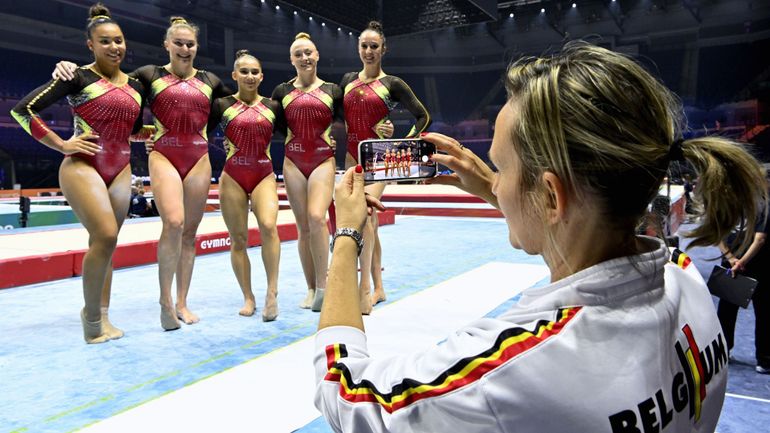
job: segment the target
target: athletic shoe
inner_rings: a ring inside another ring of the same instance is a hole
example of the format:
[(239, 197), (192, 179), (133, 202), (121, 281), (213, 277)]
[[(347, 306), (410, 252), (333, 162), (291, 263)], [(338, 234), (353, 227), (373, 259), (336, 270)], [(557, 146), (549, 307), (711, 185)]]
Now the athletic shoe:
[(770, 374), (770, 368), (765, 368), (759, 365), (758, 364), (755, 368), (756, 372), (760, 374)]

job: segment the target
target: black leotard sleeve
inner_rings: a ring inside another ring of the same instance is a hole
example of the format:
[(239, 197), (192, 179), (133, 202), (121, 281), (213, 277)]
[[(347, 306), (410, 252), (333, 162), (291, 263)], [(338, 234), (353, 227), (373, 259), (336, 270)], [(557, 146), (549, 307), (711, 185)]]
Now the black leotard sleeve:
[(273, 112), (275, 116), (275, 121), (274, 119), (273, 126), (274, 132), (281, 132), (281, 130), (286, 131), (286, 123), (284, 118), (282, 105), (276, 101), (266, 97), (261, 98), (261, 102)]
[(329, 88), (328, 90), (333, 99), (333, 108), (332, 106), (334, 120), (344, 122), (344, 105), (343, 103), (344, 93), (342, 89), (339, 85), (333, 83), (329, 83)]
[(272, 93), (271, 100), (275, 102), (276, 121), (274, 124), (274, 132), (280, 133), (285, 137), (287, 134), (287, 124), (283, 108), (282, 101), (285, 96), (293, 90), (293, 85), (286, 83), (282, 83), (277, 86)]
[(16, 104), (16, 106), (11, 110), (11, 114), (18, 123), (31, 135), (36, 139), (39, 140), (48, 134), (51, 130), (40, 117), (38, 113), (44, 109), (52, 105), (64, 97), (75, 93), (84, 87), (84, 77), (82, 68), (78, 68), (75, 72), (75, 76), (72, 80), (66, 81), (62, 81), (58, 79), (54, 79), (32, 91)]
[(132, 78), (129, 74), (129, 79), (128, 84), (141, 95), (141, 100), (139, 114), (135, 122), (133, 127), (132, 134), (138, 133), (144, 126), (143, 121), (143, 116), (144, 108), (146, 105), (146, 87), (140, 81), (135, 78)]
[(207, 127), (207, 131), (209, 134), (213, 133), (221, 121), (223, 114), (227, 108), (231, 106), (234, 102), (235, 97), (229, 96), (227, 97), (219, 98), (215, 100), (212, 105), (210, 113)]
[(408, 85), (400, 78), (392, 76), (386, 76), (382, 81), (388, 80), (390, 93), (393, 99), (404, 105), (405, 108), (415, 117), (416, 121), (414, 126), (408, 135), (408, 137), (416, 136), (425, 131), (431, 123), (431, 119), (428, 111), (416, 96)]
[(199, 71), (203, 73), (202, 76), (213, 91), (211, 96), (213, 102), (216, 99), (225, 97), (233, 94), (235, 92), (224, 84), (224, 82), (216, 75), (208, 71)]
[(154, 65), (145, 65), (129, 73), (128, 72), (129, 77), (137, 79), (140, 83), (144, 86), (145, 92), (149, 92), (151, 88), (152, 82), (159, 77), (158, 70), (159, 67)]
[(345, 89), (347, 86), (358, 78), (358, 72), (350, 72), (345, 74), (344, 74), (339, 86), (342, 90), (344, 96)]

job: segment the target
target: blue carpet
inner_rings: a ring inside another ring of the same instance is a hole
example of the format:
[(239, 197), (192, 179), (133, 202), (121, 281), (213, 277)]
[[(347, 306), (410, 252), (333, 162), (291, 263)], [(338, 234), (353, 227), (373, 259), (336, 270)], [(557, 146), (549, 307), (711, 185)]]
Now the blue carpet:
[[(0, 432), (60, 432), (78, 429), (255, 358), (314, 334), (318, 315), (296, 307), (304, 297), (306, 289), (294, 242), (283, 243), (279, 282), (279, 319), (271, 323), (262, 323), (259, 311), (251, 319), (237, 316), (243, 299), (231, 269), (227, 252), (197, 258), (189, 302), (191, 309), (201, 316), (201, 323), (171, 332), (163, 332), (159, 325), (157, 266), (144, 266), (116, 271), (114, 276), (111, 315), (112, 322), (126, 332), (125, 338), (100, 345), (84, 345), (78, 313), (82, 305), (82, 280), (76, 278), (0, 291), (0, 394), (4, 398), (0, 410)], [(391, 302), (492, 261), (542, 263), (540, 259), (509, 248), (505, 222), (492, 219), (456, 219), (400, 217), (396, 225), (381, 228), (385, 286)], [(253, 272), (252, 277), (259, 308), (264, 295), (265, 278), (258, 247), (249, 251)], [(472, 238), (448, 235), (471, 231), (477, 234)]]

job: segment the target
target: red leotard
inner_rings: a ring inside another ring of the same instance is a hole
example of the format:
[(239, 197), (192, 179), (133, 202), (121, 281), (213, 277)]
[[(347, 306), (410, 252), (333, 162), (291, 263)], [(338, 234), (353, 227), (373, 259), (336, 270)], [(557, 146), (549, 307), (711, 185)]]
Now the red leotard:
[(116, 86), (86, 67), (76, 70), (75, 78), (69, 81), (54, 80), (32, 92), (20, 101), (12, 111), (13, 117), (35, 138), (39, 140), (51, 131), (36, 113), (51, 105), (66, 95), (68, 100), (74, 111), (74, 132), (76, 136), (87, 133), (99, 136), (98, 143), (103, 149), (92, 156), (82, 153), (77, 153), (67, 156), (74, 156), (85, 161), (94, 168), (103, 180), (106, 186), (110, 186), (115, 177), (130, 163), (129, 135), (141, 129), (142, 94), (144, 90), (140, 82), (132, 78), (123, 86)]
[(76, 136), (86, 132), (99, 136), (98, 143), (103, 149), (93, 156), (81, 153), (72, 154), (94, 166), (108, 187), (114, 179), (130, 162), (130, 148), (127, 144), (137, 118), (141, 116), (141, 97), (136, 90), (127, 85), (117, 87), (103, 78), (92, 85), (101, 89), (86, 88), (82, 93), (105, 91), (105, 93), (79, 104), (75, 101), (78, 95), (68, 97), (75, 114), (75, 128), (74, 132)]
[(330, 132), (336, 108), (340, 105), (341, 93), (338, 86), (328, 83), (309, 92), (305, 92), (288, 83), (284, 83), (276, 88), (272, 98), (281, 102), (288, 130), (286, 136), (286, 157), (292, 161), (307, 179), (316, 168), (334, 155), (334, 151), (330, 144)]
[(344, 115), (347, 128), (347, 152), (358, 162), (358, 148), (360, 141), (367, 139), (382, 138), (375, 131), (376, 125), (385, 122), (390, 111), (400, 103), (414, 115), (416, 122), (408, 136), (414, 136), (427, 129), (430, 123), (430, 117), (427, 111), (404, 81), (395, 76), (387, 75), (365, 84), (359, 77), (357, 72), (346, 73), (341, 82), (340, 86), (344, 91)]
[(382, 138), (374, 131), (374, 126), (387, 119), (390, 109), (386, 102), (388, 92), (379, 80), (367, 83), (357, 79), (346, 86), (344, 98), (344, 109), (347, 131), (347, 151), (358, 163), (359, 155), (359, 142), (367, 139)]
[(154, 150), (164, 155), (177, 170), (182, 180), (208, 151), (208, 143), (206, 135), (206, 127), (209, 116), (212, 98), (217, 98), (231, 94), (214, 74), (199, 69), (192, 78), (182, 79), (170, 73), (163, 67), (150, 65), (140, 68), (132, 74), (151, 87), (150, 105), (157, 131), (154, 138)]
[[(214, 105), (210, 125), (218, 123), (217, 118), (221, 119), (221, 125), (225, 135), (225, 144), (227, 152), (227, 159), (223, 171), (239, 184), (247, 194), (251, 193), (262, 180), (273, 174), (273, 168), (269, 148), (276, 117), (275, 102), (266, 98), (251, 106), (247, 105), (233, 96), (217, 99)], [(213, 130), (213, 126), (209, 126), (209, 130)]]

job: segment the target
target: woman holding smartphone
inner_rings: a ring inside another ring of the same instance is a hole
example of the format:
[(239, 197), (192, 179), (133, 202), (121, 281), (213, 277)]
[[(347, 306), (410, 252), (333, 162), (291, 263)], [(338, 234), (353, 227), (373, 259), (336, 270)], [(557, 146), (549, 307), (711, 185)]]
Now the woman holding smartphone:
[[(94, 55), (94, 63), (75, 69), (72, 80), (66, 81), (55, 79), (31, 92), (14, 107), (11, 114), (29, 134), (45, 145), (66, 155), (59, 168), (59, 184), (68, 203), (89, 234), (89, 248), (83, 259), (83, 287), (85, 306), (81, 312), (84, 339), (89, 345), (123, 337), (124, 333), (110, 323), (108, 316), (112, 275), (112, 256), (116, 246), (118, 233), (128, 212), (131, 182), (129, 137), (142, 131), (143, 85), (119, 69), (126, 52), (125, 40), (119, 25), (112, 19), (108, 8), (99, 3), (89, 9), (89, 19), (86, 29), (87, 45)], [(74, 117), (74, 136), (66, 141), (50, 130), (37, 113), (66, 96), (73, 109)]]
[(279, 85), (273, 90), (272, 99), (280, 104), (283, 110), (286, 127), (285, 155), (283, 171), (287, 195), (297, 224), (299, 254), (308, 289), (306, 297), (299, 307), (320, 311), (325, 287), (328, 264), (328, 248), (329, 234), (326, 221), (326, 213), (332, 201), (335, 171), (334, 150), (330, 134), (332, 122), (336, 119), (342, 120), (342, 91), (336, 84), (325, 82), (317, 76), (317, 64), (320, 57), (317, 48), (307, 33), (299, 33), (290, 47), (290, 59), (298, 75), (288, 82)]
[[(147, 90), (156, 131), (152, 139), (153, 149), (149, 156), (149, 168), (154, 196), (163, 225), (158, 247), (161, 323), (164, 330), (174, 330), (180, 327), (179, 319), (188, 324), (198, 323), (199, 317), (188, 309), (187, 300), (195, 258), (195, 236), (203, 214), (210, 186), (211, 168), (209, 160), (206, 127), (213, 99), (233, 94), (214, 73), (197, 69), (193, 65), (198, 49), (198, 27), (181, 17), (170, 17), (170, 25), (167, 30), (164, 45), (169, 55), (169, 63), (163, 66), (146, 65), (129, 74), (142, 82)], [(75, 64), (61, 61), (54, 75), (64, 80), (72, 78), (71, 71)], [(175, 304), (171, 293), (171, 286), (176, 276), (177, 299)]]
[[(432, 121), (428, 112), (406, 83), (402, 79), (385, 73), (382, 69), (382, 58), (386, 51), (386, 40), (380, 23), (372, 20), (359, 37), (358, 51), (363, 67), (361, 71), (348, 73), (343, 76), (340, 86), (344, 91), (344, 110), (347, 129), (347, 142), (346, 167), (350, 167), (358, 163), (358, 145), (362, 140), (388, 137), (392, 135), (392, 125), (389, 125), (389, 114), (399, 102), (415, 117), (415, 124), (407, 136), (414, 137), (425, 131)], [(378, 235), (378, 221), (376, 211), (367, 221), (364, 231), (364, 248), (360, 261), (360, 298), (362, 314), (370, 314), (373, 305), (386, 300), (381, 271), (381, 247)], [(402, 173), (403, 169), (397, 164), (399, 154), (391, 154), (390, 164), (386, 163), (386, 177), (389, 172)], [(377, 183), (367, 187), (367, 193), (378, 199), (383, 195), (385, 183)], [(373, 279), (375, 294), (371, 295), (371, 283)]]
[[(736, 143), (720, 137), (681, 138), (682, 108), (676, 97), (632, 59), (599, 47), (573, 42), (552, 57), (520, 59), (508, 69), (506, 82), (509, 98), (497, 115), (490, 155), (497, 172), (454, 139), (429, 132), (423, 138), (437, 146), (433, 159), (453, 170), (455, 174), (436, 178), (434, 182), (454, 185), (489, 202), (504, 214), (511, 246), (544, 257), (552, 283), (523, 290), (517, 303), (495, 318), (481, 318), (418, 353), (371, 357), (357, 302), (356, 261), (360, 248), (359, 233), (367, 217), (361, 166), (348, 170), (335, 191), (338, 230), (334, 238), (328, 288), (315, 339), (316, 405), (336, 432), (362, 431), (555, 432), (641, 431), (658, 422), (670, 433), (714, 432), (723, 405), (728, 374), (726, 345), (711, 296), (699, 273), (682, 252), (671, 252), (663, 239), (636, 235), (636, 226), (659, 189), (671, 161), (690, 162), (701, 177), (697, 192), (705, 205), (702, 222), (690, 235), (697, 246), (712, 245), (739, 223), (753, 231), (760, 204), (767, 200), (760, 164)], [(748, 233), (740, 251), (745, 251), (754, 233)]]
[(276, 224), (279, 206), (275, 179), (270, 153), (270, 142), (276, 121), (282, 117), (280, 104), (273, 100), (259, 95), (258, 89), (264, 77), (260, 61), (246, 50), (239, 50), (236, 55), (232, 77), (238, 84), (238, 93), (218, 99), (213, 104), (208, 130), (213, 131), (219, 124), (224, 132), (227, 158), (219, 183), (219, 193), (222, 213), (231, 241), (230, 255), (232, 267), (244, 296), (244, 306), (238, 313), (244, 316), (252, 316), (257, 308), (251, 285), (250, 261), (247, 253), (249, 200), (259, 226), (262, 258), (267, 278), (267, 290), (262, 316), (264, 322), (275, 320), (278, 314), (277, 299), (277, 289), (280, 253), (280, 244)]

